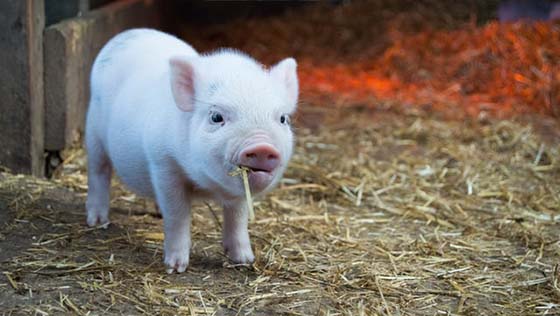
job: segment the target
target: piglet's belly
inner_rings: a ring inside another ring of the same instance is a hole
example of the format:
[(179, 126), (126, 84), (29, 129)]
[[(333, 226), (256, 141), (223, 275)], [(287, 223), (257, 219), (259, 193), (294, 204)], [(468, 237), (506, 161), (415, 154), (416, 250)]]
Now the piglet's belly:
[(154, 197), (153, 187), (152, 186), (150, 177), (148, 172), (138, 172), (138, 169), (133, 166), (128, 166), (116, 163), (113, 163), (116, 168), (114, 168), (120, 180), (125, 184), (128, 189), (141, 196), (146, 197)]
[(109, 150), (109, 154), (113, 168), (118, 177), (126, 186), (130, 190), (139, 195), (146, 197), (154, 197), (153, 187), (151, 181), (148, 162), (144, 157), (142, 150), (129, 146), (124, 145), (119, 147), (113, 144)]

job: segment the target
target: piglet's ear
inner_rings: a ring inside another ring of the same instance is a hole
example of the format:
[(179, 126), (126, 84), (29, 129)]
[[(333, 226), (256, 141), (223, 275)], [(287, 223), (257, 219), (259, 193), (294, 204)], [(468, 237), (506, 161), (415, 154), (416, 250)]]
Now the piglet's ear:
[(172, 57), (169, 62), (170, 66), (170, 78), (173, 97), (177, 107), (181, 110), (187, 112), (193, 111), (194, 107), (194, 69), (189, 59), (182, 57)]
[(290, 105), (296, 105), (298, 97), (299, 92), (299, 88), (297, 74), (296, 70), (297, 66), (295, 59), (291, 58), (286, 58), (271, 68), (270, 71), (271, 76), (276, 79), (281, 81), (286, 88), (288, 100)]

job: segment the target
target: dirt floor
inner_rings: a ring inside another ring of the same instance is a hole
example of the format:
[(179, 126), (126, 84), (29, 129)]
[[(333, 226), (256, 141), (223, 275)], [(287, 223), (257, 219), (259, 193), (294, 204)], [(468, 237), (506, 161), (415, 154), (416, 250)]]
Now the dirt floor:
[[(197, 204), (193, 215), (191, 263), (186, 273), (167, 275), (162, 262), (162, 221), (151, 202), (135, 196), (114, 180), (109, 229), (85, 226), (86, 171), (84, 150), (78, 146), (63, 153), (64, 161), (49, 181), (10, 173), (0, 167), (0, 315), (121, 314), (186, 315), (560, 315), (560, 122), (553, 116), (558, 110), (558, 45), (560, 30), (557, 25), (505, 25), (475, 21), (461, 3), (436, 10), (430, 5), (443, 1), (351, 1), (353, 5), (313, 9), (262, 20), (244, 20), (202, 29), (186, 26), (182, 35), (202, 51), (224, 45), (241, 48), (268, 64), (290, 54), (298, 58), (302, 88), (301, 107), (294, 121), (297, 140), (294, 157), (280, 186), (255, 206), (256, 220), (249, 225), (256, 262), (252, 265), (231, 265), (221, 247), (221, 211), (212, 204)], [(260, 31), (253, 37), (246, 37), (253, 28)]]
[[(306, 106), (299, 117), (298, 139), (294, 159), (281, 186), (256, 206), (256, 221), (249, 226), (257, 260), (253, 266), (235, 266), (228, 263), (220, 244), (220, 215), (214, 206), (198, 205), (194, 213), (192, 261), (187, 273), (167, 275), (161, 260), (162, 222), (151, 203), (124, 191), (115, 180), (110, 227), (106, 229), (85, 226), (84, 198), (86, 191), (83, 149), (69, 150), (66, 161), (51, 182), (2, 172), (0, 180), (0, 270), (0, 303), (3, 315), (46, 314), (281, 315), (547, 315), (560, 314), (560, 290), (558, 286), (560, 254), (560, 174), (558, 133), (557, 123), (544, 117), (537, 121), (540, 128), (510, 120), (440, 120), (436, 115), (415, 110), (372, 111), (361, 109), (328, 110)], [(313, 128), (303, 127), (307, 122), (315, 122)]]

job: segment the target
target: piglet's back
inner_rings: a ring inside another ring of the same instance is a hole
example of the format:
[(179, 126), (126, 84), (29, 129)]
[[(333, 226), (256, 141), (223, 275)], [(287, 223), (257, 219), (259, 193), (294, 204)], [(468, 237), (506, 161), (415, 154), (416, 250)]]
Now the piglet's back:
[(131, 78), (136, 78), (140, 76), (159, 77), (168, 70), (169, 58), (173, 56), (197, 56), (197, 52), (189, 45), (175, 37), (159, 31), (150, 29), (132, 29), (116, 36), (105, 45), (94, 62), (91, 75), (91, 85), (92, 97), (99, 98), (96, 103), (105, 106), (110, 106), (113, 102), (112, 98), (118, 94), (120, 88)]

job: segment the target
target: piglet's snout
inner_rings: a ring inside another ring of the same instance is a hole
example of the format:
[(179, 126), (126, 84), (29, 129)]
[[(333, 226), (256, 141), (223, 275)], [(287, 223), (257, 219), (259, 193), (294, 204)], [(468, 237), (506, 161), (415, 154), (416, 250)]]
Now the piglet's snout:
[(243, 166), (247, 167), (255, 171), (259, 171), (272, 172), (279, 166), (280, 162), (280, 154), (277, 149), (273, 146), (269, 144), (265, 143), (259, 143), (250, 145), (242, 150), (239, 155), (239, 164)]

